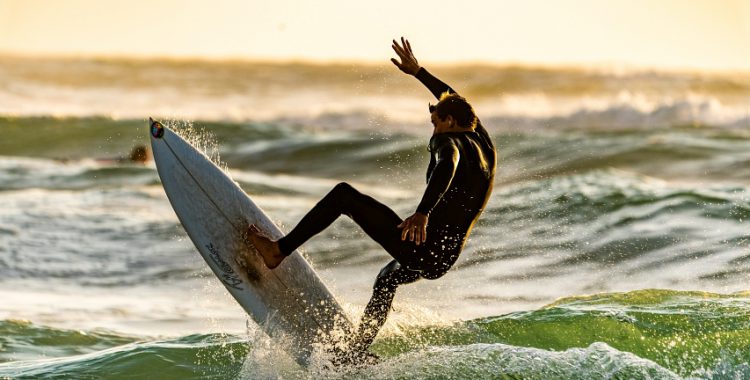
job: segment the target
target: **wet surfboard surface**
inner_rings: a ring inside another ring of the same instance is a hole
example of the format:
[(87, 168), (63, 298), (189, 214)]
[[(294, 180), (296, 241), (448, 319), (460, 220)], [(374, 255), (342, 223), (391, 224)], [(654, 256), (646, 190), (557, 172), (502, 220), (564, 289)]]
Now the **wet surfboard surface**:
[[(352, 325), (342, 308), (301, 254), (296, 251), (288, 257), (275, 269), (269, 270), (250, 243), (243, 236), (249, 224), (254, 224), (271, 238), (276, 239), (284, 235), (269, 218), (231, 178), (202, 152), (169, 128), (150, 119), (151, 144), (154, 160), (162, 183), (170, 202), (182, 225), (203, 258), (216, 276), (235, 299), (260, 326), (300, 364), (307, 365), (315, 346), (319, 344), (330, 345), (351, 333)], [(234, 257), (239, 250), (251, 250), (250, 260), (241, 266)]]

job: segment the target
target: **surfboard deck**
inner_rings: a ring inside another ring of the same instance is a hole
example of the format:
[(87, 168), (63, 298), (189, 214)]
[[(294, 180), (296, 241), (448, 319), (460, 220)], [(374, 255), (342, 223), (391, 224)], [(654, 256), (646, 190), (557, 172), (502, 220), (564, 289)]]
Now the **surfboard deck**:
[[(287, 351), (300, 365), (307, 365), (316, 345), (337, 345), (352, 333), (352, 325), (342, 308), (301, 254), (296, 251), (288, 257), (275, 269), (269, 270), (256, 250), (243, 236), (250, 224), (254, 224), (274, 240), (284, 235), (268, 217), (229, 176), (203, 153), (166, 126), (149, 119), (153, 157), (163, 186), (173, 208), (188, 235), (207, 264), (229, 292), (261, 328)], [(251, 260), (241, 265), (235, 259), (236, 252), (252, 249)]]

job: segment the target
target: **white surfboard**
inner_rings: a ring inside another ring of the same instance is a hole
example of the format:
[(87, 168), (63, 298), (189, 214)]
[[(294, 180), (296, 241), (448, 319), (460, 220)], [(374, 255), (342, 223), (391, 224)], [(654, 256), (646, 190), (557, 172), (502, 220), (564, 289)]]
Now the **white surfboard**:
[[(249, 224), (254, 224), (274, 239), (283, 236), (282, 232), (225, 172), (218, 167), (203, 153), (166, 127), (149, 119), (153, 157), (165, 191), (181, 223), (205, 261), (230, 293), (252, 318), (300, 364), (307, 365), (315, 344), (332, 344), (352, 331), (352, 326), (343, 310), (304, 258), (296, 251), (273, 270), (269, 270), (252, 246), (242, 238)], [(247, 270), (235, 262), (234, 255), (237, 251), (253, 249), (253, 261), (246, 263)]]

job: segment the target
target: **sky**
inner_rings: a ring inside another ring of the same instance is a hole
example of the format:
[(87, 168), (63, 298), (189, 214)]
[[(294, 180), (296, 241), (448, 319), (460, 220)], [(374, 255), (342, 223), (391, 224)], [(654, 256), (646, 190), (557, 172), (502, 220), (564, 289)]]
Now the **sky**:
[(750, 0), (532, 0), (516, 1), (494, 0), (409, 1), (405, 0), (358, 1), (352, 0), (128, 0), (0, 0), (0, 53), (87, 56), (182, 57), (215, 59), (230, 58), (274, 60), (349, 61), (386, 61), (392, 56), (390, 40), (404, 35), (410, 39), (418, 59), (429, 62), (480, 62), (546, 64), (616, 64), (652, 67), (750, 71)]

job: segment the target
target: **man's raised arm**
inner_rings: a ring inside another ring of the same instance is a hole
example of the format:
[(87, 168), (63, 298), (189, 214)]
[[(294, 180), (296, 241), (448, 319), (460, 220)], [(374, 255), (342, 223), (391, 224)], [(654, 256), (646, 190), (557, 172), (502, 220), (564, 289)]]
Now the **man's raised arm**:
[[(431, 74), (419, 64), (413, 53), (410, 43), (407, 39), (401, 37), (401, 45), (393, 39), (392, 47), (399, 57), (401, 61), (391, 57), (392, 63), (398, 67), (401, 71), (418, 79), (431, 91), (434, 96), (439, 100), (444, 92), (457, 93), (451, 87)], [(475, 129), (488, 143), (494, 150), (494, 145), (488, 133), (478, 118), (477, 124)]]
[(412, 51), (409, 41), (402, 37), (400, 46), (396, 40), (393, 40), (392, 47), (401, 60), (400, 62), (394, 58), (390, 59), (402, 72), (415, 77), (423, 83), (433, 94), (438, 100), (444, 92), (455, 93), (452, 88), (428, 72), (427, 70), (420, 66)]

